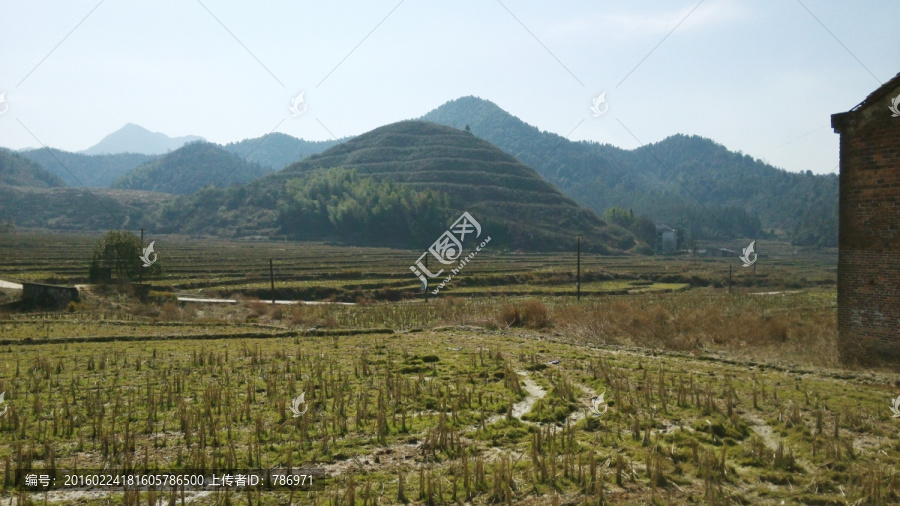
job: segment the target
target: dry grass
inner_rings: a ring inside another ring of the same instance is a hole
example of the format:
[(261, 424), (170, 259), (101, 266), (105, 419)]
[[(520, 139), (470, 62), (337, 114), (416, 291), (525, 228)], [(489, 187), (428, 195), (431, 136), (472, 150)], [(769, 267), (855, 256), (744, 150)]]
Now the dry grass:
[(271, 325), (288, 329), (319, 327), (348, 329), (385, 328), (404, 330), (442, 326), (475, 326), (493, 329), (524, 328), (550, 331), (569, 342), (591, 345), (606, 344), (698, 353), (713, 353), (753, 360), (773, 360), (818, 366), (839, 367), (834, 291), (820, 291), (770, 296), (743, 294), (728, 295), (724, 290), (701, 288), (678, 293), (658, 294), (650, 293), (584, 298), (579, 302), (569, 297), (521, 298), (440, 298), (429, 302), (395, 303), (370, 303), (358, 305), (301, 305), (281, 306), (246, 297), (233, 305), (181, 304), (162, 299), (143, 302), (114, 289), (83, 297), (78, 315), (102, 311), (102, 318), (144, 320), (148, 322), (247, 323)]
[(285, 320), (291, 326), (296, 327), (311, 328), (309, 327), (336, 328), (340, 326), (332, 311), (328, 311), (328, 306), (304, 305), (292, 306)]
[(743, 357), (774, 359), (832, 367), (838, 366), (836, 311), (828, 305), (810, 299), (804, 294), (787, 297), (746, 296), (697, 293), (672, 294), (662, 297), (648, 295), (582, 305), (567, 304), (556, 307), (551, 316), (555, 329), (586, 343), (613, 344), (681, 351), (713, 350)]
[(505, 303), (498, 313), (496, 318), (498, 326), (515, 327), (525, 327), (535, 329), (540, 329), (550, 326), (551, 320), (549, 312), (545, 304), (538, 300), (533, 299), (515, 303)]

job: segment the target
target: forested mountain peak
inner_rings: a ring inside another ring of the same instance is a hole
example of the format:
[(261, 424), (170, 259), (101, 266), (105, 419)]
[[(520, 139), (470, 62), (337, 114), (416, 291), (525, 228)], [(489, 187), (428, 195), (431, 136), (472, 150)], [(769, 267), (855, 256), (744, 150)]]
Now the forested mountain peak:
[(192, 135), (179, 137), (171, 137), (159, 132), (153, 132), (139, 125), (128, 123), (118, 130), (109, 134), (96, 144), (82, 151), (82, 153), (91, 154), (137, 153), (153, 155), (163, 154), (178, 148), (189, 142), (205, 139), (201, 137)]
[(655, 143), (629, 150), (606, 144), (569, 140), (529, 125), (487, 100), (470, 96), (450, 101), (424, 115), (422, 119), (470, 131), (534, 168), (548, 181), (581, 204), (600, 214), (613, 207), (631, 208), (636, 213), (690, 232), (693, 236), (706, 239), (769, 236), (791, 240), (795, 244), (829, 246), (837, 244), (837, 222), (838, 182), (836, 176), (793, 173), (772, 166), (747, 155), (731, 151), (715, 141), (695, 135), (676, 134)]
[(299, 161), (312, 154), (319, 153), (337, 144), (339, 141), (330, 140), (322, 141), (309, 141), (279, 132), (274, 132), (261, 137), (246, 139), (238, 142), (234, 142), (224, 145), (223, 148), (249, 161), (274, 170), (279, 170), (292, 163)]
[(145, 190), (167, 193), (182, 194), (193, 193), (206, 186), (227, 186), (233, 183), (241, 183), (250, 181), (270, 172), (270, 170), (244, 160), (218, 145), (204, 141), (194, 141), (153, 161), (144, 164), (118, 179), (112, 184), (113, 188)]

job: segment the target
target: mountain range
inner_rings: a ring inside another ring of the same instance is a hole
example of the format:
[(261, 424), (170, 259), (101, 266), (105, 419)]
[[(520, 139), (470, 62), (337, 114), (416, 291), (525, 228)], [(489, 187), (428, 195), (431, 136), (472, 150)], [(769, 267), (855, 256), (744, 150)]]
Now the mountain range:
[(473, 134), (497, 146), (538, 171), (542, 177), (581, 204), (600, 214), (615, 206), (631, 209), (657, 222), (684, 229), (701, 238), (770, 236), (783, 238), (802, 245), (835, 246), (837, 241), (838, 179), (836, 175), (814, 175), (810, 172), (792, 173), (727, 149), (711, 140), (696, 136), (676, 135), (634, 150), (625, 150), (611, 145), (569, 140), (527, 124), (489, 101), (473, 97), (464, 97), (446, 103), (420, 118), (461, 129), (468, 127)]
[(0, 147), (0, 184), (10, 186), (45, 188), (66, 186), (64, 181), (39, 165), (20, 154)]
[[(133, 136), (131, 144), (132, 152), (113, 152), (105, 154), (88, 154), (84, 152), (72, 152), (51, 148), (33, 149), (18, 151), (20, 155), (33, 161), (61, 179), (69, 186), (82, 186), (90, 188), (102, 188), (132, 184), (117, 180), (143, 165), (156, 161), (165, 155), (155, 154), (155, 134), (151, 134), (149, 144)], [(319, 153), (341, 141), (308, 141), (276, 132), (267, 135), (219, 146), (221, 150), (232, 153), (248, 163), (269, 169), (267, 172), (278, 170), (311, 154)], [(171, 143), (173, 148), (165, 154), (180, 157), (176, 151), (203, 138), (189, 135)], [(115, 136), (125, 131), (136, 131), (150, 132), (139, 127), (135, 130), (128, 125), (110, 136)], [(174, 189), (173, 193), (187, 193), (194, 185)], [(223, 156), (215, 150), (208, 150), (210, 156), (219, 157)], [(215, 160), (202, 161), (197, 158), (198, 163), (209, 165)]]
[(138, 125), (128, 123), (120, 129), (108, 135), (95, 145), (83, 150), (82, 153), (90, 155), (103, 154), (130, 153), (137, 153), (153, 155), (163, 154), (179, 148), (186, 143), (205, 139), (194, 135), (173, 138), (158, 132), (152, 132)]
[(159, 155), (151, 155), (139, 153), (122, 153), (99, 155), (92, 155), (65, 151), (52, 148), (44, 148), (18, 152), (21, 156), (32, 161), (61, 179), (67, 186), (83, 186), (91, 188), (109, 187), (117, 178), (125, 175), (144, 163), (157, 159)]
[(161, 232), (174, 233), (216, 230), (227, 235), (244, 235), (251, 231), (296, 238), (321, 239), (380, 245), (427, 247), (443, 233), (450, 219), (469, 211), (489, 233), (495, 246), (519, 249), (572, 250), (578, 236), (582, 236), (584, 249), (607, 253), (627, 250), (636, 244), (628, 232), (607, 224), (542, 179), (533, 169), (488, 143), (463, 131), (423, 121), (404, 121), (375, 129), (238, 188), (212, 189), (181, 199), (161, 215)]
[(246, 183), (271, 172), (269, 168), (247, 161), (218, 145), (203, 141), (193, 141), (166, 155), (142, 164), (130, 172), (118, 178), (111, 184), (112, 188), (144, 190), (174, 194), (188, 194), (193, 193), (207, 186), (226, 186), (236, 183)]
[(312, 154), (319, 153), (337, 144), (342, 141), (308, 141), (278, 132), (274, 132), (265, 136), (245, 140), (224, 145), (223, 148), (248, 161), (275, 170), (280, 170), (290, 164), (303, 159)]
[[(636, 215), (679, 228), (696, 238), (768, 237), (788, 239), (799, 245), (831, 246), (837, 242), (837, 177), (786, 172), (698, 136), (676, 135), (631, 151), (606, 144), (569, 140), (527, 124), (487, 100), (467, 96), (448, 102), (423, 116), (420, 120), (448, 126), (500, 148), (509, 159), (526, 164), (543, 184), (560, 189), (575, 206), (584, 206), (598, 217), (611, 208), (623, 208)], [(384, 184), (397, 184), (412, 191), (424, 202), (431, 198), (414, 192), (435, 192), (445, 197), (450, 193), (452, 210), (486, 204), (496, 197), (496, 218), (510, 228), (510, 241), (526, 241), (512, 219), (517, 213), (507, 201), (518, 172), (497, 174), (460, 192), (455, 181), (427, 178), (438, 169), (453, 172), (446, 177), (459, 177), (465, 170), (448, 162), (468, 159), (469, 155), (488, 152), (482, 147), (454, 145), (459, 138), (421, 123), (395, 124), (386, 132), (361, 135), (364, 140), (372, 134), (387, 146), (379, 148), (352, 138), (339, 141), (307, 141), (278, 133), (221, 146), (204, 142), (190, 142), (163, 155), (127, 153), (92, 155), (44, 149), (19, 153), (72, 186), (106, 187), (190, 195), (206, 187), (240, 184), (244, 202), (230, 194), (229, 207), (258, 201), (256, 179), (264, 182), (275, 207), (289, 205), (284, 189), (272, 195), (271, 186), (277, 180), (284, 186), (290, 177), (338, 167), (352, 175), (318, 175), (317, 183), (333, 189), (346, 183), (357, 189), (374, 184), (375, 192), (388, 191)], [(273, 206), (255, 207), (253, 220), (228, 225), (229, 235), (253, 235), (254, 225), (269, 233), (304, 235), (281, 222), (270, 222)], [(391, 143), (400, 138), (413, 143), (411, 130), (420, 130), (447, 144), (446, 149), (428, 143), (428, 154), (417, 159)], [(158, 219), (162, 211), (154, 208), (137, 211), (143, 220)], [(192, 197), (150, 199), (163, 202), (168, 210)], [(149, 132), (130, 124), (115, 134)], [(505, 192), (491, 193), (493, 181), (507, 185)], [(629, 249), (612, 239), (610, 250)], [(493, 195), (477, 202), (468, 197)]]

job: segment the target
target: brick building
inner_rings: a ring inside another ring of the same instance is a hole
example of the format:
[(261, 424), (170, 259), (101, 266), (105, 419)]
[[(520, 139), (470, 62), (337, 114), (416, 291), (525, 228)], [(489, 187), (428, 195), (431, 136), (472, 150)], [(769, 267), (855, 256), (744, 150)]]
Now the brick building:
[(838, 288), (838, 323), (840, 352), (843, 360), (867, 363), (883, 361), (900, 362), (900, 109), (900, 73), (871, 94), (851, 111), (832, 115), (832, 127), (840, 136), (840, 214)]

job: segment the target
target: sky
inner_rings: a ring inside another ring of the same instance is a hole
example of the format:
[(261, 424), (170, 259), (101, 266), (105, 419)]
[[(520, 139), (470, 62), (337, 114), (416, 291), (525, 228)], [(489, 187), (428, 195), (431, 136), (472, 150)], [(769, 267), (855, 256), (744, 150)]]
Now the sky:
[[(900, 71), (900, 1), (882, 0), (854, 2), (815, 0), (564, 1), (464, 0), (449, 2), (410, 0), (241, 2), (221, 0), (112, 0), (22, 1), (0, 0), (0, 92), (5, 100), (0, 107), (0, 146), (17, 149), (44, 145), (72, 151), (86, 149), (129, 122), (172, 136), (197, 135), (222, 144), (276, 131), (314, 141), (360, 134), (382, 125), (422, 115), (448, 101), (471, 94), (491, 101), (525, 122), (575, 140), (586, 140), (633, 149), (678, 133), (703, 136), (789, 171), (836, 172), (840, 140), (830, 127), (830, 114), (849, 110)], [(289, 108), (301, 92), (303, 97), (295, 116)], [(592, 113), (593, 100), (605, 91), (604, 102)]]

